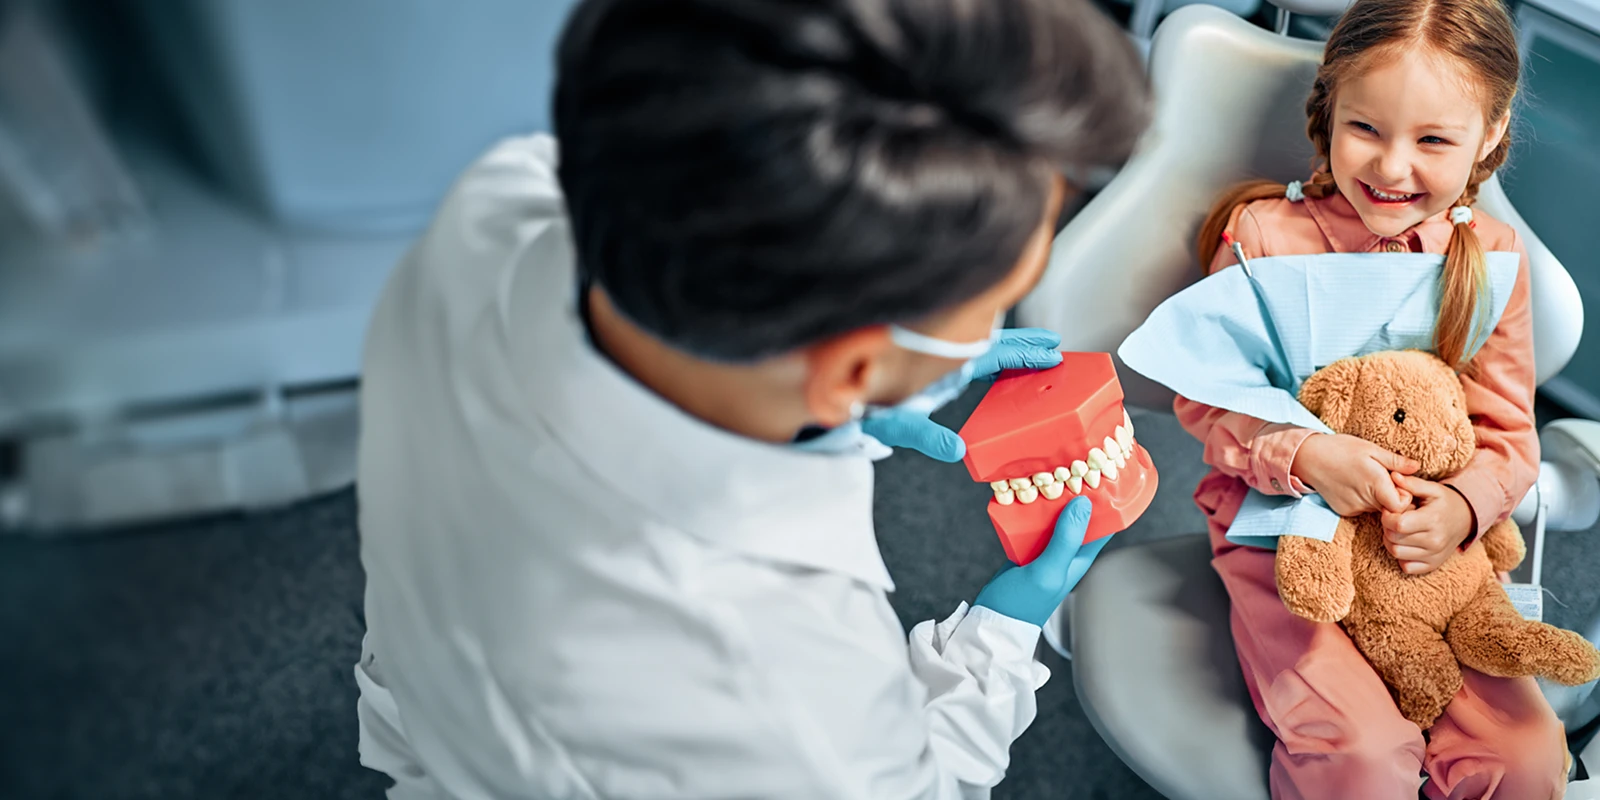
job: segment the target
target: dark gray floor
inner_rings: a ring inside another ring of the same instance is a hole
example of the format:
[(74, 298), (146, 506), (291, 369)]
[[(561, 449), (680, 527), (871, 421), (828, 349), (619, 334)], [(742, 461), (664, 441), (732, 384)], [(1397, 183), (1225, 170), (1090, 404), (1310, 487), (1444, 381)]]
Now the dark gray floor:
[[(379, 798), (385, 781), (356, 764), (353, 664), (361, 637), (361, 574), (356, 553), (354, 496), (347, 492), (278, 512), (148, 528), (71, 541), (0, 540), (0, 752), (0, 798)], [(907, 624), (943, 614), (974, 595), (1004, 557), (983, 513), (988, 493), (959, 467), (901, 454), (880, 465), (877, 510), (882, 548), (899, 588), (893, 604)], [(1136, 800), (1158, 797), (1112, 755), (1085, 718), (1074, 694), (1068, 664), (1047, 651), (1044, 657), (1054, 676), (1039, 694), (1040, 717), (1013, 749), (1013, 770), (995, 797)], [(1135, 415), (1140, 438), (1161, 467), (1161, 490), (1150, 513), (1112, 545), (1199, 531), (1200, 518), (1187, 498), (1200, 474), (1199, 447), (1166, 415)], [(1550, 606), (1550, 621), (1573, 626), (1600, 602), (1600, 586), (1579, 571), (1600, 566), (1600, 541), (1592, 533), (1553, 536), (1544, 581), (1561, 603)], [(971, 393), (940, 417), (957, 424), (977, 400)]]

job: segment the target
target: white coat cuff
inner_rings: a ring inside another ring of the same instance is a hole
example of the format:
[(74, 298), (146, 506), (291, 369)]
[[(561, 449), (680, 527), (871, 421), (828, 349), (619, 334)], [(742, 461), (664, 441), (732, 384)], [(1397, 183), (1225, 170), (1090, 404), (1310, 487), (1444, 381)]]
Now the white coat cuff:
[(951, 616), (940, 622), (926, 621), (914, 627), (909, 637), (911, 670), (927, 688), (933, 746), (948, 769), (968, 786), (993, 786), (1003, 778), (1009, 763), (1009, 745), (1030, 725), (1036, 714), (1035, 691), (1049, 679), (1049, 669), (1033, 659), (1042, 629), (1035, 625), (1013, 619), (983, 607), (968, 607), (964, 602)]
[(933, 696), (938, 696), (951, 686), (935, 677), (942, 674), (955, 681), (976, 677), (981, 684), (989, 682), (991, 674), (1019, 678), (1030, 688), (1035, 690), (1048, 680), (1050, 670), (1034, 658), (1041, 633), (1039, 626), (1009, 617), (982, 606), (970, 606), (963, 601), (950, 616), (939, 622), (930, 620), (917, 624), (910, 633), (910, 651), (913, 670), (928, 684)]

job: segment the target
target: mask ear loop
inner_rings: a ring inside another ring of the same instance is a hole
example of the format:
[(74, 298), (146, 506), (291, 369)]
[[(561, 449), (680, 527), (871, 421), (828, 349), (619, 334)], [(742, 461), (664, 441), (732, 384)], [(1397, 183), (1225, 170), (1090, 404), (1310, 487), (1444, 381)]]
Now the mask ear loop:
[(906, 350), (936, 357), (965, 361), (984, 355), (991, 349), (994, 341), (992, 337), (977, 342), (952, 342), (923, 334), (895, 325), (890, 325), (889, 330), (892, 341), (898, 346)]

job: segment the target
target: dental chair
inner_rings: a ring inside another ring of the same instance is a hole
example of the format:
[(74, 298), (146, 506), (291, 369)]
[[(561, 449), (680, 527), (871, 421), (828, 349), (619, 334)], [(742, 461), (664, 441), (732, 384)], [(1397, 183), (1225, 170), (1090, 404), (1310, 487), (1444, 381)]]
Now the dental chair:
[[(1191, 243), (1203, 216), (1222, 189), (1245, 178), (1304, 179), (1314, 155), (1305, 135), (1304, 102), (1321, 56), (1322, 43), (1290, 39), (1256, 27), (1214, 6), (1187, 6), (1168, 16), (1154, 36), (1149, 67), (1156, 99), (1155, 121), (1128, 164), (1057, 237), (1043, 281), (1018, 307), (1018, 322), (1062, 331), (1064, 349), (1111, 352), (1162, 300), (1202, 276)], [(1047, 638), (1069, 638), (1077, 695), (1096, 729), (1117, 755), (1155, 789), (1173, 800), (1252, 800), (1268, 798), (1268, 766), (1273, 737), (1255, 714), (1240, 672), (1229, 628), (1229, 597), (1212, 569), (1209, 538), (1201, 532), (1107, 550), (1077, 588)], [(1600, 514), (1600, 423), (1565, 419), (1543, 428), (1541, 480), (1514, 514), (1531, 543), (1528, 561), (1513, 577), (1537, 596), (1544, 530), (1587, 529)], [(1557, 260), (1512, 208), (1496, 179), (1482, 187), (1477, 206), (1517, 228), (1530, 252), (1537, 376), (1541, 383), (1562, 369), (1576, 350), (1584, 316), (1576, 286)], [(1591, 686), (1546, 692), (1570, 729), (1576, 731), (1600, 714)], [(1123, 368), (1121, 376), (1130, 405), (1171, 413), (1172, 393)], [(1280, 0), (1275, 4), (1289, 13), (1330, 16), (1342, 13), (1344, 0)], [(1589, 770), (1600, 766), (1599, 743), (1590, 749)], [(1573, 783), (1567, 798), (1590, 798), (1579, 783)], [(1593, 624), (1585, 634), (1594, 641), (1600, 632)]]

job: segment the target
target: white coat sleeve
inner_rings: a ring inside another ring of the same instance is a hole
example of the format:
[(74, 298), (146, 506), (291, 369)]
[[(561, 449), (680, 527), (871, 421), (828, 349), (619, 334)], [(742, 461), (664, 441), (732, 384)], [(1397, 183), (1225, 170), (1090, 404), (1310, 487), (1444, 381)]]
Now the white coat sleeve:
[(980, 607), (961, 607), (942, 623), (926, 622), (913, 628), (908, 646), (898, 619), (883, 594), (855, 583), (852, 590), (794, 585), (787, 601), (772, 595), (744, 612), (763, 618), (748, 631), (757, 691), (751, 698), (765, 733), (783, 740), (774, 747), (754, 750), (785, 753), (782, 762), (762, 770), (770, 775), (791, 772), (786, 786), (805, 787), (789, 793), (774, 786), (748, 787), (750, 796), (952, 800), (984, 797), (1007, 774), (1010, 746), (1036, 715), (1035, 691), (1050, 674), (1034, 657), (1041, 629)]
[(915, 626), (910, 635), (910, 664), (915, 677), (927, 687), (929, 695), (926, 707), (931, 748), (943, 769), (963, 787), (962, 797), (987, 796), (970, 790), (991, 787), (1003, 779), (1008, 765), (1010, 744), (1032, 723), (1037, 711), (1035, 692), (1049, 678), (1049, 671), (1033, 657), (1041, 633), (1038, 626), (1001, 615), (989, 608), (964, 604), (942, 622), (926, 621)]

